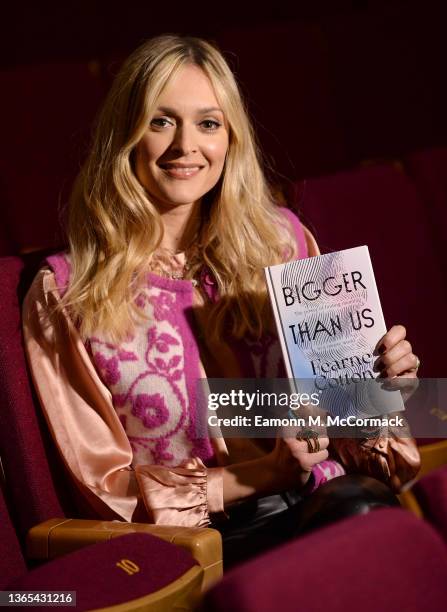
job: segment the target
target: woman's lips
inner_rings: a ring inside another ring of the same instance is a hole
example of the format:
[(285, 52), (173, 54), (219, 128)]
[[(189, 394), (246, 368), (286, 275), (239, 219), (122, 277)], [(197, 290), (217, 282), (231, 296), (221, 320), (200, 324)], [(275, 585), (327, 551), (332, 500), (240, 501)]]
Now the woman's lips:
[(191, 178), (198, 174), (198, 173), (203, 167), (198, 165), (190, 166), (183, 166), (167, 165), (163, 165), (162, 168), (170, 177), (182, 180)]

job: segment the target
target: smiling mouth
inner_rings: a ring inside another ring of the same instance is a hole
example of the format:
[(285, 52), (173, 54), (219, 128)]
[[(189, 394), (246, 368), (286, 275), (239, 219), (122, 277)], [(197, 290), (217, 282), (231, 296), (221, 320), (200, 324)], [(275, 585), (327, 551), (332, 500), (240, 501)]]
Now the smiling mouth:
[(204, 167), (197, 164), (193, 165), (191, 164), (186, 165), (165, 163), (167, 164), (160, 164), (160, 167), (171, 177), (181, 179), (185, 179), (190, 178), (196, 175)]

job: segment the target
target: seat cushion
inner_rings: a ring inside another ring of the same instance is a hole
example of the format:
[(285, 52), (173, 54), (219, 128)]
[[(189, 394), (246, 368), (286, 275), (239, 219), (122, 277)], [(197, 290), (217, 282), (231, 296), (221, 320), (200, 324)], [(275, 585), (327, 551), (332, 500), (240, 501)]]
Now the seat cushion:
[[(2, 302), (0, 322), (0, 441), (3, 467), (8, 479), (8, 492), (11, 505), (14, 509), (13, 521), (20, 541), (24, 542), (26, 534), (31, 527), (48, 519), (66, 515), (61, 506), (60, 499), (65, 500), (67, 487), (59, 474), (61, 470), (59, 466), (60, 461), (51, 461), (51, 473), (47, 457), (53, 454), (45, 424), (36, 411), (38, 403), (31, 389), (23, 346), (21, 327), (21, 301), (25, 294), (42, 258), (43, 252), (23, 257), (10, 257), (0, 258), (0, 273), (2, 280)], [(53, 480), (57, 475), (60, 495), (56, 495), (55, 486)], [(40, 424), (45, 435), (44, 442), (41, 433)], [(70, 505), (66, 504), (70, 511)]]
[[(179, 578), (198, 563), (181, 548), (148, 534), (128, 534), (105, 542), (92, 545), (50, 562), (9, 583), (8, 590), (26, 590), (77, 591), (77, 610), (82, 610), (112, 606), (156, 592)], [(118, 565), (123, 560), (129, 560), (130, 573)], [(134, 571), (137, 565), (139, 571)]]

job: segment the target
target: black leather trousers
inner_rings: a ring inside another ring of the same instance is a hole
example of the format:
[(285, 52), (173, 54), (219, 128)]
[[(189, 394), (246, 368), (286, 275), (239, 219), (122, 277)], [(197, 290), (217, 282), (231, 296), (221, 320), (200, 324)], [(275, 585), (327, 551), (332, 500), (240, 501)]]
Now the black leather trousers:
[(274, 495), (246, 502), (229, 509), (229, 520), (212, 526), (221, 532), (223, 543), (223, 557), (225, 569), (237, 564), (310, 531), (347, 517), (366, 513), (376, 508), (400, 505), (398, 499), (386, 485), (375, 479), (367, 476), (352, 474), (335, 478), (322, 485), (311, 495), (303, 498), (297, 491), (289, 491), (280, 495)]

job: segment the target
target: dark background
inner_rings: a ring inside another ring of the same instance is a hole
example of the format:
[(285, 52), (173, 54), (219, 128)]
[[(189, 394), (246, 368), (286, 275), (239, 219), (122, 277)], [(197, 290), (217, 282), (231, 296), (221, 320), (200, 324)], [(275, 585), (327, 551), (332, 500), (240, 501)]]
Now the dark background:
[(64, 244), (60, 224), (72, 182), (87, 150), (93, 118), (122, 59), (142, 41), (155, 34), (170, 32), (202, 36), (216, 40), (235, 72), (249, 106), (273, 182), (314, 233), (323, 251), (369, 244), (387, 324), (405, 323), (423, 364), (422, 375), (444, 375), (444, 326), (447, 260), (444, 248), (447, 225), (447, 88), (445, 75), (447, 58), (446, 11), (441, 1), (355, 1), (269, 2), (267, 6), (233, 1), (201, 2), (71, 2), (23, 3), (3, 9), (0, 59), (2, 91), (0, 109), (2, 142), (0, 254), (5, 255)]

